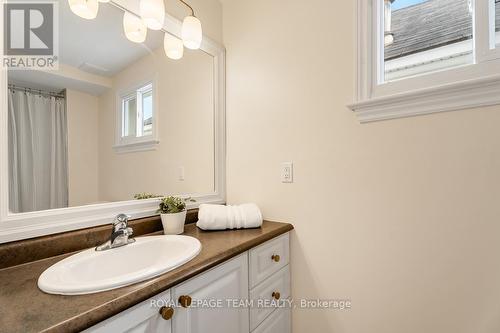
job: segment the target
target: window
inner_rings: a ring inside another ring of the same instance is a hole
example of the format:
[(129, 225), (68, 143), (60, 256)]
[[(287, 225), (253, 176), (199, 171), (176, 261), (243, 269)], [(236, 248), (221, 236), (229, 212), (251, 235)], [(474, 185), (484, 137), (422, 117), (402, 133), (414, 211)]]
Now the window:
[(500, 0), (358, 0), (358, 78), (356, 102), (349, 107), (357, 113), (361, 121), (370, 121), (461, 109), (487, 105), (500, 104), (500, 11)]
[(500, 47), (500, 0), (494, 0), (494, 4), (493, 5), (493, 0), (490, 4), (495, 7), (490, 9), (490, 27), (495, 30), (491, 32), (494, 37), (493, 39), (492, 37), (493, 45), (496, 48)]
[(379, 0), (384, 2), (386, 8), (384, 12), (384, 71), (382, 81), (385, 82), (469, 64), (473, 64), (473, 27), (471, 2), (467, 0)]
[(148, 150), (153, 148), (158, 142), (156, 138), (155, 114), (154, 89), (153, 83), (150, 82), (129, 90), (118, 95), (118, 119), (117, 142), (115, 148), (119, 151), (127, 151)]

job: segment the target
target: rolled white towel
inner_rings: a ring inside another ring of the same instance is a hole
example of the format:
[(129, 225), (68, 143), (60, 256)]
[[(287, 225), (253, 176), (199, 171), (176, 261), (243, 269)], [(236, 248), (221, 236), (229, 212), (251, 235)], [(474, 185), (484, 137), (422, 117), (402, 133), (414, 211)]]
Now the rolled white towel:
[(263, 218), (260, 210), (256, 204), (248, 203), (250, 204), (243, 204), (239, 206), (242, 217), (242, 222), (243, 228), (254, 228), (262, 226)]
[(261, 227), (263, 221), (261, 212), (257, 205), (250, 203), (251, 204), (246, 204), (231, 206), (205, 204), (201, 204), (199, 207), (197, 226), (204, 230), (221, 230), (230, 229), (253, 228)]
[(226, 206), (220, 205), (216, 205), (200, 204), (198, 214), (198, 219), (197, 226), (203, 229), (209, 230), (212, 229), (226, 229), (229, 217), (229, 212)]

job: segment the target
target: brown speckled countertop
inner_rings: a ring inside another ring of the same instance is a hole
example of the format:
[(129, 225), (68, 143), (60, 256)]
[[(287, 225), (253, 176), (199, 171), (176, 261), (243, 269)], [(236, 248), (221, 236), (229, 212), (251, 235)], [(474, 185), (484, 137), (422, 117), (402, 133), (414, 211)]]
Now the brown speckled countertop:
[(45, 294), (38, 289), (37, 282), (38, 277), (44, 270), (69, 254), (61, 255), (16, 266), (0, 269), (0, 331), (4, 333), (11, 332), (77, 332), (89, 327), (194, 276), (268, 240), (293, 229), (291, 224), (264, 221), (262, 228), (254, 229), (205, 232), (197, 228), (194, 224), (186, 225), (185, 234), (199, 239), (202, 244), (202, 249), (199, 255), (189, 262), (174, 270), (149, 280), (129, 286), (109, 291), (93, 294), (78, 296), (66, 296)]

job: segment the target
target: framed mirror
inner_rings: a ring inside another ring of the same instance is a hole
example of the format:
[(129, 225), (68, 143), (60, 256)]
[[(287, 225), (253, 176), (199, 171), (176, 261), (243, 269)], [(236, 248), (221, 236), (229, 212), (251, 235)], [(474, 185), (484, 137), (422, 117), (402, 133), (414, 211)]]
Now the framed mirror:
[(156, 215), (158, 196), (175, 195), (195, 199), (188, 202), (188, 208), (194, 208), (203, 203), (225, 203), (225, 52), (224, 47), (204, 36), (199, 50), (184, 49), (182, 59), (175, 60), (168, 58), (164, 47), (170, 37), (181, 38), (181, 22), (167, 14), (163, 30), (148, 30), (144, 42), (136, 43), (127, 38), (124, 31), (126, 16), (139, 14), (139, 1), (118, 0), (100, 4), (98, 16), (90, 21), (73, 14), (66, 0), (58, 2), (59, 50), (57, 70), (2, 70), (0, 84), (2, 111), (0, 117), (0, 243), (110, 223), (116, 214), (125, 213), (137, 218)]

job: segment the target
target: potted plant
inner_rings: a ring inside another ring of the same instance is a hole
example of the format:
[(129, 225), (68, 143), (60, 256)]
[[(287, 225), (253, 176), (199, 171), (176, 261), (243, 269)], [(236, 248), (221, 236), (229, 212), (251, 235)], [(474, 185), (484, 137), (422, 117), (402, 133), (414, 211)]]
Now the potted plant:
[(165, 235), (171, 235), (180, 234), (184, 232), (184, 226), (187, 212), (185, 199), (180, 198), (172, 196), (161, 198), (159, 208), (157, 212), (161, 214), (162, 225), (163, 225)]

